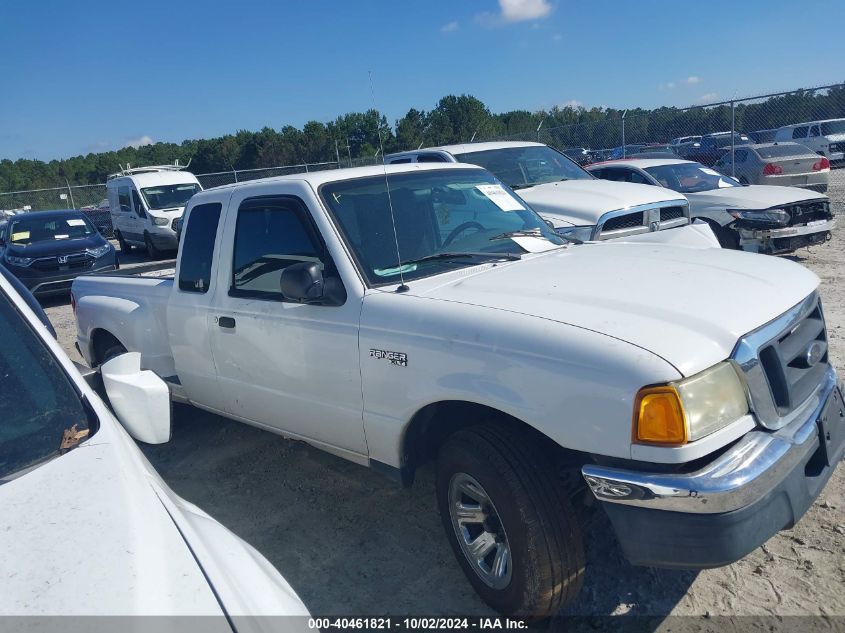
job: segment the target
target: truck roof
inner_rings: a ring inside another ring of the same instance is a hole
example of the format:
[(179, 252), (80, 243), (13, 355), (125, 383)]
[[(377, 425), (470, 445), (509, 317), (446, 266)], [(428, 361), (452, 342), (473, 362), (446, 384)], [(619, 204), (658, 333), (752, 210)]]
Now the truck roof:
[(107, 186), (114, 186), (113, 183), (117, 183), (124, 179), (130, 180), (140, 187), (171, 184), (197, 183), (198, 181), (193, 173), (189, 172), (172, 170), (168, 171), (163, 170), (161, 171), (153, 171), (138, 173), (131, 173), (124, 175), (117, 175), (107, 181)]
[(484, 142), (457, 144), (438, 146), (437, 147), (423, 148), (418, 151), (429, 150), (439, 150), (446, 151), (452, 154), (460, 154), (480, 152), (501, 149), (537, 146), (545, 146), (541, 143), (526, 141), (494, 141), (490, 142)]
[(411, 164), (380, 165), (308, 172), (299, 173), (229, 184), (207, 189), (203, 192), (195, 195), (199, 196), (207, 192), (264, 185), (270, 182), (303, 181), (309, 183), (315, 188), (327, 183), (366, 177), (398, 174), (419, 171), (430, 171), (448, 169), (480, 169), (475, 165), (459, 163), (409, 163)]

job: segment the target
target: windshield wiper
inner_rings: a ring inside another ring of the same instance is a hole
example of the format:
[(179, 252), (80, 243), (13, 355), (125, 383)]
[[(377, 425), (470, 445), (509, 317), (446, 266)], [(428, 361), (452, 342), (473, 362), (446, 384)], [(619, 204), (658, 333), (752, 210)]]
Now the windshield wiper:
[(538, 227), (537, 229), (527, 229), (504, 232), (488, 239), (491, 241), (506, 239), (514, 237), (540, 237), (544, 239), (547, 239)]
[(521, 259), (521, 255), (516, 253), (499, 253), (477, 252), (444, 252), (427, 255), (419, 258), (404, 261), (399, 264), (398, 268), (406, 266), (430, 261), (445, 260), (463, 258), (478, 258), (513, 261)]

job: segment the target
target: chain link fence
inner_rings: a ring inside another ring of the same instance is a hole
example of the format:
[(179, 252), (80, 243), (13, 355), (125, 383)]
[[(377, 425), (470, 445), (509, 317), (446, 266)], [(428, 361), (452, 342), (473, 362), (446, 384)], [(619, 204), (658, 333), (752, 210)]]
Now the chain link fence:
[[(829, 189), (845, 190), (845, 139), (845, 83), (697, 105), (684, 108), (660, 108), (649, 111), (614, 111), (603, 119), (570, 125), (543, 127), (534, 134), (511, 135), (497, 140), (536, 140), (565, 151), (583, 165), (615, 159), (665, 155), (697, 161), (748, 184), (778, 184), (806, 187), (826, 179)], [(785, 158), (798, 158), (802, 151), (805, 156), (815, 155), (820, 158), (803, 160), (801, 170), (808, 172), (791, 175), (784, 163)], [(789, 146), (772, 149), (772, 144), (794, 143), (803, 147)], [(763, 178), (784, 175), (779, 179)], [(760, 144), (770, 146), (761, 150)]]
[[(778, 175), (779, 165), (769, 165), (745, 147), (750, 143), (799, 143), (819, 158), (808, 162), (808, 173), (813, 182), (826, 175), (827, 186), (841, 194), (845, 189), (845, 169), (839, 169), (845, 162), (845, 83), (697, 105), (685, 108), (664, 107), (648, 111), (637, 110), (611, 111), (603, 118), (564, 126), (547, 125), (530, 132), (487, 140), (518, 140), (543, 142), (564, 151), (583, 164), (642, 155), (674, 155), (703, 163), (751, 184), (761, 181), (762, 170), (767, 169)], [(105, 184), (73, 186), (0, 193), (0, 219), (12, 212), (66, 208), (81, 209), (107, 236), (112, 234)], [(288, 174), (353, 166), (380, 164), (381, 157), (377, 155), (316, 163), (200, 174), (196, 176), (204, 188)], [(776, 179), (779, 184), (809, 186), (803, 174)], [(585, 118), (595, 114), (584, 111)]]

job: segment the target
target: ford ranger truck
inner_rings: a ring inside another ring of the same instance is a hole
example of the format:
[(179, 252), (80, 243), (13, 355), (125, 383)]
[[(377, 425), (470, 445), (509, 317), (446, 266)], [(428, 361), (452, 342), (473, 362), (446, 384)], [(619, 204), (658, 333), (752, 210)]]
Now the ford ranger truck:
[(556, 233), (523, 201), (488, 171), (467, 164), (407, 164), (299, 174), (211, 189), (192, 196), (175, 270), (157, 277), (103, 275), (78, 278), (72, 287), (80, 351), (92, 367), (126, 350), (141, 353), (141, 363), (169, 383), (173, 399), (319, 447), (410, 484), (418, 467), (434, 462), (439, 513), (458, 562), (480, 597), (499, 612), (524, 619), (548, 617), (578, 594), (586, 570), (582, 531), (584, 506), (589, 498), (608, 514), (625, 555), (634, 564), (693, 569), (729, 564), (797, 522), (821, 491), (845, 451), (845, 408), (829, 356), (817, 276), (794, 262), (724, 249), (698, 249), (649, 243), (568, 241)]

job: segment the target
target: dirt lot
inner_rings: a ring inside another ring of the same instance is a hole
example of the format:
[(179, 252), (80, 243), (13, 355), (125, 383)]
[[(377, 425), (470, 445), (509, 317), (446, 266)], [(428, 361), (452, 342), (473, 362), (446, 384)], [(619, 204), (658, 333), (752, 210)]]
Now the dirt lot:
[[(143, 448), (151, 461), (176, 492), (200, 506), (261, 551), (284, 574), (313, 614), (366, 615), (489, 614), (489, 609), (474, 595), (452, 556), (436, 512), (431, 470), (423, 471), (413, 489), (404, 490), (375, 473), (312, 448), (184, 406), (176, 406), (173, 440), (165, 446)], [(695, 573), (631, 567), (623, 559), (607, 521), (599, 514), (588, 532), (588, 574), (583, 593), (566, 613), (581, 615), (635, 614), (657, 616), (655, 627), (678, 630), (665, 615), (798, 615), (845, 616), (845, 466), (840, 466), (816, 504), (793, 530), (783, 532), (741, 561), (728, 567)], [(845, 228), (840, 224), (831, 243), (802, 251), (792, 258), (820, 276), (833, 360), (841, 376), (845, 376)], [(73, 345), (75, 327), (69, 305), (54, 301), (46, 307), (66, 351), (79, 360)], [(845, 212), (845, 190), (834, 197), (838, 214)]]

